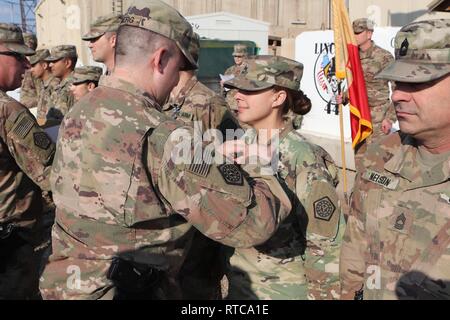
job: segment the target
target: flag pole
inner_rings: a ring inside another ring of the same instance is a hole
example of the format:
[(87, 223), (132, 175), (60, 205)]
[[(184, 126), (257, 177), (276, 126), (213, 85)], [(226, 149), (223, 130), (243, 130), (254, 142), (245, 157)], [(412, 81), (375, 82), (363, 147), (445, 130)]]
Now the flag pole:
[[(340, 3), (338, 3), (338, 0), (329, 0), (332, 4), (333, 22), (334, 37), (335, 41), (336, 51), (336, 75), (339, 80), (338, 89), (339, 95), (342, 97), (342, 83), (346, 76), (345, 70), (346, 66), (340, 63), (346, 59), (344, 51), (341, 45), (343, 41), (342, 37), (343, 33), (342, 24), (338, 23), (339, 19)], [(342, 163), (343, 191), (345, 200), (348, 204), (348, 199), (347, 194), (348, 194), (347, 171), (345, 149), (344, 126), (343, 114), (343, 110), (342, 99), (340, 100), (338, 105), (340, 128), (341, 155)]]
[(343, 111), (343, 107), (342, 103), (339, 103), (339, 110), (340, 132), (341, 150), (342, 164), (343, 186), (344, 199), (348, 204), (348, 196), (347, 171), (346, 161), (345, 148), (344, 128)]

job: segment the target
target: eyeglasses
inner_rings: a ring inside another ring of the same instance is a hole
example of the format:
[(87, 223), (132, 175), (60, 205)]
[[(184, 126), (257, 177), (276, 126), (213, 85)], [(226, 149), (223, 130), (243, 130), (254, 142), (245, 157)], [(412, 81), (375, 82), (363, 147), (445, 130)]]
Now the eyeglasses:
[(0, 51), (0, 55), (2, 55), (11, 56), (15, 58), (20, 62), (24, 62), (28, 61), (25, 55), (16, 52), (10, 51)]

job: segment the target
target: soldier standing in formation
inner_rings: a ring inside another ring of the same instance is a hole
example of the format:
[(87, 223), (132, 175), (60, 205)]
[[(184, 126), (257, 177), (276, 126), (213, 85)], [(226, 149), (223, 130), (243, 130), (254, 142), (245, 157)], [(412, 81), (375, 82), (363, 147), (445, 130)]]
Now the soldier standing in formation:
[(49, 171), (55, 148), (49, 137), (40, 129), (31, 113), (21, 104), (8, 96), (6, 92), (20, 87), (23, 74), (30, 64), (24, 55), (34, 55), (34, 51), (24, 45), (21, 29), (13, 25), (0, 23), (0, 176), (0, 299), (35, 299), (39, 297), (38, 283), (43, 251), (42, 244), (45, 232), (41, 223), (43, 214), (42, 205), (41, 190), (49, 190)]
[[(37, 107), (39, 96), (43, 85), (42, 80), (38, 79), (32, 74), (30, 70), (27, 70), (23, 76), (22, 84), (20, 92), (20, 102), (25, 106), (30, 109), (31, 108)], [(25, 45), (31, 49), (31, 50), (35, 51), (38, 45), (36, 35), (29, 33), (24, 33), (23, 36)]]
[(374, 43), (372, 39), (374, 28), (374, 22), (366, 18), (362, 18), (353, 21), (353, 29), (359, 49), (359, 53), (363, 70), (372, 122), (373, 132), (370, 137), (357, 147), (355, 158), (356, 165), (359, 166), (364, 153), (367, 149), (367, 145), (390, 132), (392, 125), (396, 120), (394, 108), (390, 99), (389, 82), (385, 79), (377, 79), (374, 77), (394, 60), (390, 52), (381, 48)]
[(72, 45), (62, 45), (52, 48), (50, 57), (46, 58), (46, 61), (50, 62), (50, 67), (54, 76), (60, 80), (60, 82), (51, 93), (49, 105), (46, 116), (47, 121), (60, 123), (65, 115), (73, 105), (74, 101), (70, 91), (70, 87), (73, 80), (73, 74), (78, 58), (76, 47)]
[(41, 292), (45, 299), (72, 299), (177, 298), (181, 297), (177, 277), (194, 234), (194, 226), (205, 235), (230, 246), (254, 246), (267, 240), (276, 229), (277, 225), (291, 210), (290, 202), (275, 176), (255, 177), (250, 183), (238, 166), (227, 164), (216, 166), (203, 159), (195, 152), (184, 162), (178, 157), (184, 144), (179, 144), (177, 139), (193, 136), (193, 128), (171, 120), (159, 111), (178, 81), (180, 69), (189, 70), (197, 67), (188, 47), (193, 37), (192, 27), (176, 10), (159, 0), (139, 0), (132, 3), (119, 28), (117, 39), (115, 68), (112, 74), (101, 79), (100, 86), (74, 106), (63, 120), (51, 176), (51, 184), (57, 209), (52, 235), (53, 251), (41, 280)]
[(115, 56), (115, 51), (117, 36), (117, 32), (122, 16), (118, 14), (109, 14), (111, 15), (102, 16), (98, 18), (91, 24), (89, 32), (81, 37), (85, 41), (90, 41), (88, 46), (90, 50), (94, 61), (106, 64), (107, 71), (106, 74), (110, 74), (114, 68)]
[(357, 175), (350, 214), (341, 252), (341, 267), (342, 297), (346, 299), (450, 299), (450, 251), (450, 77), (450, 19), (412, 22), (401, 29), (395, 37), (395, 62), (383, 70), (377, 77), (397, 82), (392, 97), (402, 132), (391, 135), (368, 147), (363, 163), (364, 169)]
[[(242, 44), (238, 44), (234, 46), (233, 56), (235, 64), (227, 69), (225, 73), (226, 76), (232, 76), (236, 77), (242, 75), (244, 75), (247, 71), (247, 65), (246, 60), (248, 55), (246, 46)], [(230, 110), (237, 116), (237, 105), (235, 95), (237, 91), (234, 89), (227, 91), (223, 89), (224, 94), (226, 98), (226, 101), (229, 106)], [(223, 87), (224, 84), (221, 80), (221, 86)]]
[(54, 77), (51, 71), (49, 62), (45, 60), (50, 56), (50, 52), (46, 49), (36, 51), (35, 55), (31, 56), (29, 59), (31, 66), (31, 72), (34, 77), (41, 80), (43, 84), (37, 96), (38, 97), (37, 110), (36, 118), (39, 125), (42, 126), (46, 123), (46, 110), (48, 110), (48, 105), (51, 94), (56, 87), (60, 82), (58, 78)]
[(81, 67), (75, 69), (74, 72), (72, 84), (70, 90), (74, 98), (74, 101), (77, 102), (83, 97), (94, 90), (98, 85), (101, 75), (102, 77), (103, 69), (95, 66), (85, 66)]
[[(257, 299), (339, 299), (338, 261), (340, 240), (343, 233), (339, 227), (344, 221), (335, 187), (338, 181), (337, 170), (331, 157), (320, 147), (310, 143), (294, 129), (291, 117), (287, 117), (289, 111), (301, 115), (308, 113), (311, 108), (311, 102), (300, 89), (300, 83), (303, 73), (303, 64), (286, 58), (270, 56), (257, 56), (248, 60), (248, 72), (225, 83), (225, 87), (229, 87), (239, 90), (236, 94), (240, 122), (251, 125), (256, 130), (253, 141), (259, 145), (274, 146), (278, 144), (275, 155), (279, 155), (277, 173), (291, 192), (292, 211), (286, 220), (282, 222), (276, 233), (266, 242), (258, 246), (250, 248), (236, 248), (231, 255), (227, 276), (230, 282), (228, 299), (240, 300)], [(273, 134), (279, 131), (278, 137)]]

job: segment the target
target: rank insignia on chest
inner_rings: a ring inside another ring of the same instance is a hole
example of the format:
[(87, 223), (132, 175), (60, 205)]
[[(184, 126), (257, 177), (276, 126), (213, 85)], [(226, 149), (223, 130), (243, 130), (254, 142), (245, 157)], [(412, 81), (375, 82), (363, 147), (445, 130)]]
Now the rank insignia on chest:
[(51, 140), (45, 132), (37, 132), (33, 134), (34, 144), (38, 147), (42, 149), (46, 150), (50, 147), (51, 143)]
[(366, 170), (362, 176), (363, 179), (379, 185), (385, 188), (392, 190), (396, 190), (399, 183), (399, 179), (394, 177), (389, 177), (387, 176), (371, 170)]
[(242, 180), (244, 179), (242, 173), (238, 167), (236, 165), (232, 164), (224, 164), (220, 166), (219, 165), (218, 169), (226, 183), (230, 185), (242, 186), (244, 181)]
[(314, 202), (314, 215), (316, 219), (327, 221), (330, 221), (333, 215), (336, 210), (336, 206), (333, 203), (328, 197), (324, 197)]
[(401, 231), (402, 230), (404, 229), (406, 221), (406, 218), (403, 212), (402, 214), (398, 216), (395, 223), (394, 228)]

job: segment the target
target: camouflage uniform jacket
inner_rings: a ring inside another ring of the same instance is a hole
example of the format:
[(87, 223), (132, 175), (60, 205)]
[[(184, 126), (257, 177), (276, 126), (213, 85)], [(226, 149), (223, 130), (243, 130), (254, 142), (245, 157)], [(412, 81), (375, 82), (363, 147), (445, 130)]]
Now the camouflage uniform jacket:
[[(164, 107), (164, 113), (174, 119), (181, 120), (187, 124), (201, 127), (196, 129), (204, 133), (211, 129), (218, 129), (225, 138), (227, 129), (233, 130), (238, 128), (238, 123), (229, 110), (224, 99), (197, 80), (197, 76), (193, 76), (175, 97), (171, 96), (168, 102)], [(191, 248), (182, 269), (180, 273), (184, 298), (196, 300), (199, 299), (216, 299), (220, 298), (220, 281), (223, 276), (223, 262), (220, 256), (220, 244), (207, 238), (196, 232)]]
[(30, 109), (36, 107), (38, 103), (39, 97), (43, 84), (42, 80), (34, 77), (29, 69), (27, 70), (24, 75), (20, 93), (20, 102), (25, 106)]
[(191, 123), (195, 121), (201, 121), (203, 133), (210, 129), (219, 129), (224, 135), (226, 129), (235, 129), (239, 127), (237, 121), (228, 109), (225, 100), (200, 82), (198, 80), (196, 76), (193, 76), (180, 91), (176, 97), (171, 97), (168, 102), (164, 107), (164, 113), (171, 117), (182, 121), (186, 123)]
[(247, 67), (248, 69), (247, 63), (243, 62), (240, 66), (236, 65), (234, 65), (230, 67), (225, 71), (225, 75), (233, 75), (236, 77), (247, 72)]
[(368, 50), (364, 52), (361, 49), (359, 52), (365, 80), (369, 104), (371, 111), (372, 123), (375, 125), (381, 125), (381, 123), (384, 119), (388, 119), (395, 123), (396, 119), (395, 111), (392, 103), (390, 100), (390, 95), (388, 81), (381, 79), (374, 79), (375, 76), (394, 60), (393, 56), (387, 51), (374, 44), (372, 40), (372, 45)]
[(294, 129), (290, 121), (279, 137), (279, 148), (280, 160), (278, 164), (278, 174), (292, 192), (292, 211), (272, 237), (262, 245), (256, 247), (235, 249), (230, 259), (230, 269), (227, 275), (230, 282), (228, 299), (334, 299), (339, 298), (338, 262), (340, 241), (343, 233), (339, 225), (344, 223), (335, 187), (338, 183), (337, 170), (329, 154), (319, 146), (310, 143)]
[(39, 100), (37, 106), (37, 120), (39, 125), (44, 125), (46, 121), (49, 108), (50, 99), (52, 94), (55, 89), (59, 84), (60, 80), (54, 76), (50, 76), (43, 84), (41, 91), (39, 95)]
[(376, 145), (369, 146), (364, 164), (366, 168), (357, 175), (350, 214), (341, 251), (341, 281), (343, 298), (352, 299), (357, 291), (364, 287), (364, 299), (450, 299), (450, 293), (450, 181), (450, 167), (449, 152), (442, 160), (430, 162), (431, 166), (423, 171), (419, 161), (419, 150), (414, 140), (409, 136), (396, 133), (389, 136)]
[(70, 110), (74, 103), (74, 98), (70, 90), (72, 84), (73, 78), (73, 72), (68, 76), (60, 82), (54, 89), (51, 95), (50, 100), (49, 107), (47, 115), (47, 119), (61, 121), (65, 114)]
[(42, 213), (41, 190), (49, 190), (49, 175), (55, 147), (48, 136), (37, 125), (32, 114), (22, 105), (8, 96), (0, 90), (0, 223), (12, 223), (23, 228), (33, 229), (36, 221)]
[[(112, 282), (106, 278), (113, 256), (163, 270), (169, 287), (155, 288), (159, 297), (171, 298), (178, 297), (176, 277), (192, 238), (194, 226), (205, 235), (230, 246), (251, 246), (265, 241), (275, 230), (277, 224), (290, 211), (290, 205), (282, 190), (278, 199), (269, 190), (265, 181), (275, 184), (270, 188), (281, 188), (274, 177), (255, 178), (253, 189), (235, 166), (206, 166), (202, 164), (175, 164), (172, 155), (180, 154), (178, 143), (168, 139), (173, 132), (180, 138), (192, 134), (193, 128), (187, 127), (177, 130), (181, 125), (160, 112), (159, 107), (149, 96), (128, 82), (112, 77), (103, 77), (98, 88), (78, 102), (69, 112), (62, 122), (56, 154), (51, 176), (51, 183), (57, 211), (52, 237), (53, 253), (43, 275), (41, 290), (44, 298), (85, 299), (97, 299), (114, 287)], [(77, 265), (81, 273), (81, 286), (67, 286), (67, 272)]]

